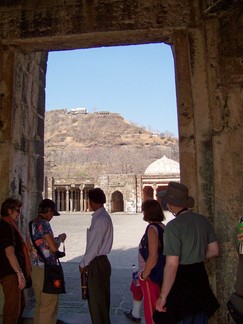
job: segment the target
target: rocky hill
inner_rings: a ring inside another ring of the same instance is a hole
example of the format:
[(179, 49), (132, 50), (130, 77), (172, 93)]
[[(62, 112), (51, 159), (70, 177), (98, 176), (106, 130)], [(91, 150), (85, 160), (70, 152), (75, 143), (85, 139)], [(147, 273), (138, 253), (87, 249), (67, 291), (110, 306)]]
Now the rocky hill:
[(106, 112), (100, 112), (85, 114), (81, 113), (69, 112), (65, 110), (54, 110), (46, 112), (45, 121), (45, 175), (57, 178), (76, 178), (91, 177), (101, 174), (128, 173), (143, 174), (149, 164), (165, 155), (168, 157), (178, 161), (178, 141), (176, 138), (166, 137), (162, 134), (155, 134), (141, 127), (129, 122), (118, 114)]

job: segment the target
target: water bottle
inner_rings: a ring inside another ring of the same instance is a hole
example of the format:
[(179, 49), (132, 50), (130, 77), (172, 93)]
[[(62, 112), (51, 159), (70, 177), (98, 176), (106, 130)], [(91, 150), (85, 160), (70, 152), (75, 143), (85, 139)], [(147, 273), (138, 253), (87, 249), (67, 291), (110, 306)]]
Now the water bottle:
[[(238, 224), (238, 234), (239, 234), (243, 233), (243, 216), (240, 216)], [(243, 241), (239, 241), (238, 248), (238, 250), (239, 254), (243, 254)]]
[(133, 263), (132, 268), (132, 278), (135, 286), (139, 286), (140, 285), (138, 279), (138, 270), (137, 272), (136, 267)]

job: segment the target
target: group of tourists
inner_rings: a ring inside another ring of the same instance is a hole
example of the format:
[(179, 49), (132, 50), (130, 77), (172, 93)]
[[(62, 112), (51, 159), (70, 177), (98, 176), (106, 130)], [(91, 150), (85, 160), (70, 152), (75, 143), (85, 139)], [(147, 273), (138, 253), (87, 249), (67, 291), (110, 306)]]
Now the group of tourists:
[[(215, 232), (208, 218), (192, 211), (194, 200), (189, 194), (189, 190), (184, 184), (176, 182), (170, 182), (166, 191), (158, 193), (158, 200), (152, 199), (145, 200), (142, 205), (143, 218), (148, 224), (138, 247), (138, 266), (137, 279), (133, 278), (130, 289), (133, 295), (133, 307), (131, 311), (124, 314), (132, 322), (141, 322), (141, 306), (143, 301), (146, 324), (160, 323), (199, 324), (207, 324), (208, 320), (219, 308), (219, 304), (211, 289), (205, 267), (204, 262), (219, 255), (219, 246)], [(50, 224), (52, 217), (60, 215), (55, 204), (51, 199), (43, 199), (38, 206), (37, 217), (30, 221), (27, 239), (24, 239), (17, 226), (21, 211), (22, 202), (13, 198), (8, 198), (3, 203), (1, 209), (0, 232), (0, 282), (4, 292), (3, 324), (19, 324), (25, 307), (24, 289), (32, 286), (35, 294), (34, 324), (57, 324), (59, 293), (47, 293), (43, 288), (45, 281), (45, 265), (59, 265), (59, 258), (64, 255), (59, 251), (61, 245), (66, 239), (66, 234), (62, 233), (55, 237)], [(88, 192), (89, 208), (93, 213), (90, 227), (87, 231), (87, 239), (86, 250), (79, 266), (80, 274), (87, 273), (87, 298), (92, 324), (110, 324), (110, 288), (111, 266), (107, 256), (112, 249), (113, 239), (113, 226), (111, 218), (104, 206), (106, 202), (106, 197), (102, 189), (94, 188)], [(164, 203), (175, 217), (164, 226), (163, 222), (165, 219), (162, 207)], [(243, 233), (237, 238), (243, 241)]]
[[(3, 324), (13, 324), (20, 323), (25, 306), (25, 298), (24, 289), (32, 286), (35, 297), (34, 324), (54, 324), (62, 322), (57, 319), (58, 311), (60, 285), (59, 278), (57, 281), (54, 272), (52, 278), (54, 288), (46, 287), (47, 270), (53, 269), (53, 273), (60, 265), (59, 258), (66, 254), (59, 250), (60, 246), (66, 239), (66, 234), (62, 233), (55, 237), (50, 224), (52, 217), (60, 215), (53, 200), (47, 199), (42, 200), (38, 207), (37, 217), (30, 221), (26, 241), (18, 229), (17, 225), (21, 212), (22, 202), (17, 199), (9, 198), (3, 202), (1, 210), (0, 231), (0, 283), (2, 286), (4, 295), (3, 318)], [(109, 323), (110, 293), (110, 286), (111, 266), (107, 256), (111, 250), (113, 242), (113, 225), (110, 216), (105, 209), (106, 197), (103, 191), (99, 188), (95, 188), (90, 190), (88, 194), (89, 200), (89, 210), (94, 211), (90, 228), (87, 231), (87, 244), (86, 251), (79, 268), (81, 273), (88, 270), (88, 303), (92, 321), (94, 323)]]
[[(155, 200), (146, 200), (143, 205), (144, 220), (149, 223), (139, 246), (138, 262), (139, 266), (138, 276), (139, 286), (131, 285), (131, 290), (133, 294), (133, 308), (130, 313), (124, 313), (132, 322), (140, 322), (140, 310), (139, 306), (143, 300), (146, 324), (159, 323), (163, 323), (204, 324), (208, 323), (208, 318), (212, 316), (218, 308), (219, 304), (210, 287), (207, 274), (204, 265), (205, 260), (218, 256), (219, 252), (219, 247), (215, 233), (212, 226), (207, 218), (192, 211), (191, 209), (194, 205), (194, 199), (189, 194), (188, 188), (183, 184), (175, 182), (170, 182), (165, 192), (159, 192), (158, 195), (162, 203), (166, 203), (168, 209), (175, 217), (163, 228), (162, 222), (163, 218), (163, 212), (160, 204)], [(157, 214), (161, 213), (160, 219), (152, 218), (156, 215), (155, 210), (147, 210), (148, 204), (157, 208)], [(144, 245), (147, 253), (143, 253)], [(137, 293), (141, 290), (142, 294)]]

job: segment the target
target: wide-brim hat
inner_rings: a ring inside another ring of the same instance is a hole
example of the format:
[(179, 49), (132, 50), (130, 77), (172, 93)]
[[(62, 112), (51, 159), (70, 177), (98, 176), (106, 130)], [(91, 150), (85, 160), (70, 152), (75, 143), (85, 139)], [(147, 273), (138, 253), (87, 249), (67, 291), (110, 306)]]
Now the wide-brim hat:
[(157, 196), (160, 197), (161, 201), (175, 206), (185, 207), (192, 208), (194, 205), (194, 198), (190, 196), (189, 195), (189, 191), (187, 187), (187, 186), (178, 182), (169, 182), (168, 186), (166, 191), (162, 191), (158, 192)]

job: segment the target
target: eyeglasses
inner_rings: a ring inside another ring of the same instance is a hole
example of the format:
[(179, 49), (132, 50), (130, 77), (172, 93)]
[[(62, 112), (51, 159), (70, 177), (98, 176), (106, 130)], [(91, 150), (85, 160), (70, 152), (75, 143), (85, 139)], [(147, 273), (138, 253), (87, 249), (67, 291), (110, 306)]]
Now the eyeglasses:
[(14, 210), (19, 213), (21, 212), (21, 209), (19, 208), (15, 208)]

